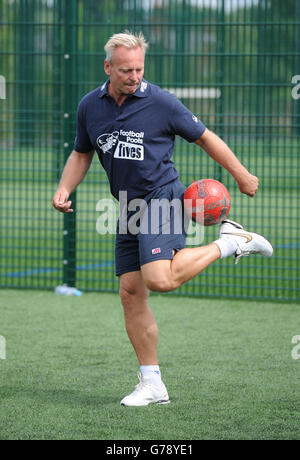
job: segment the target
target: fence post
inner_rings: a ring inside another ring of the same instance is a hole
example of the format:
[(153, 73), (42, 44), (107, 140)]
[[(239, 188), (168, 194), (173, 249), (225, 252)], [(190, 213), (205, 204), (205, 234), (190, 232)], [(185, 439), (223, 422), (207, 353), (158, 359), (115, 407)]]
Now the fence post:
[[(225, 89), (224, 78), (225, 74), (224, 70), (225, 62), (225, 36), (226, 38), (225, 29), (225, 4), (224, 0), (222, 0), (220, 7), (220, 12), (218, 8), (218, 20), (220, 23), (217, 29), (217, 38), (216, 77), (216, 87), (221, 89), (221, 93), (220, 97), (216, 99), (216, 116), (217, 126), (216, 126), (218, 135), (222, 138), (224, 137), (224, 97)], [(216, 179), (222, 182), (222, 167), (216, 163), (214, 166), (214, 174)]]
[[(73, 147), (74, 138), (73, 125), (73, 121), (76, 104), (74, 92), (76, 73), (76, 59), (77, 37), (77, 2), (72, 0), (65, 0), (64, 18), (65, 28), (64, 37), (65, 35), (64, 54), (64, 111), (63, 115), (64, 137), (64, 161), (66, 162)], [(75, 288), (76, 282), (76, 191), (74, 191), (70, 197), (74, 211), (73, 213), (64, 214), (63, 247), (63, 283)]]

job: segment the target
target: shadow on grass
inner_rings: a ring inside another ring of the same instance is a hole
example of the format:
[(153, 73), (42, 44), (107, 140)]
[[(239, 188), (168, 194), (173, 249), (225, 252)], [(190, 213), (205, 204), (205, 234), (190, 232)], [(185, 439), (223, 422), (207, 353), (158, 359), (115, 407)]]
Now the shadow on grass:
[(105, 394), (101, 394), (101, 388), (98, 394), (88, 394), (79, 392), (74, 390), (54, 389), (45, 388), (41, 389), (37, 388), (22, 388), (7, 386), (0, 386), (0, 399), (29, 399), (43, 403), (59, 404), (64, 405), (73, 406), (94, 407), (107, 406), (111, 404), (119, 404), (120, 398), (108, 394), (106, 389)]

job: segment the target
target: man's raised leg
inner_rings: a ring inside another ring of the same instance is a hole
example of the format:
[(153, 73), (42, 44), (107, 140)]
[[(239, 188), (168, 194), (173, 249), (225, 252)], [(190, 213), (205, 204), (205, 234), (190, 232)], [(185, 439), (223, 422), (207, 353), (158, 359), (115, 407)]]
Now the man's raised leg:
[(266, 257), (271, 257), (273, 253), (272, 244), (261, 235), (246, 231), (239, 223), (225, 219), (221, 225), (220, 230), (220, 238), (209, 245), (195, 248), (185, 248), (176, 253), (172, 260), (159, 260), (142, 265), (141, 270), (145, 284), (151, 291), (166, 292), (171, 291), (176, 289), (186, 282), (198, 275), (210, 265), (218, 259), (234, 255), (237, 262), (240, 257), (255, 254), (260, 254)]
[(143, 278), (147, 287), (152, 291), (167, 292), (176, 289), (184, 283), (193, 278), (204, 270), (211, 264), (220, 258), (221, 254), (218, 246), (214, 243), (205, 246), (194, 248), (185, 248), (176, 253), (173, 260), (160, 260), (144, 264), (141, 268)]

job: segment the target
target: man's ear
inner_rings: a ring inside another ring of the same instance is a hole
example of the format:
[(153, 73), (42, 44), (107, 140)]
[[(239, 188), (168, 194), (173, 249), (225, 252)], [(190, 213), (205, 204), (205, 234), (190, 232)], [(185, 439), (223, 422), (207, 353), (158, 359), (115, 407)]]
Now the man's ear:
[(104, 70), (107, 75), (110, 75), (110, 65), (109, 61), (105, 60), (104, 61)]

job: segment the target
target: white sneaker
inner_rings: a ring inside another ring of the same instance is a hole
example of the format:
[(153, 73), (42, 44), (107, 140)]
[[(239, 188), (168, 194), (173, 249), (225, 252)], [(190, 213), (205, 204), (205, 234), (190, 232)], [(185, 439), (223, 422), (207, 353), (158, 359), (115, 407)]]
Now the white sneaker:
[(125, 397), (121, 400), (120, 404), (124, 406), (146, 406), (151, 403), (162, 404), (166, 404), (170, 403), (170, 402), (167, 390), (162, 382), (160, 386), (156, 386), (149, 382), (149, 377), (145, 376), (143, 377), (141, 373), (138, 374), (139, 382), (132, 393)]
[(221, 225), (220, 230), (220, 238), (234, 236), (238, 247), (238, 248), (234, 256), (235, 258), (235, 263), (237, 264), (240, 258), (240, 257), (247, 256), (251, 254), (260, 254), (266, 257), (271, 257), (273, 253), (273, 248), (269, 241), (261, 235), (254, 233), (249, 232), (244, 230), (242, 225), (236, 222), (229, 220), (224, 220)]

